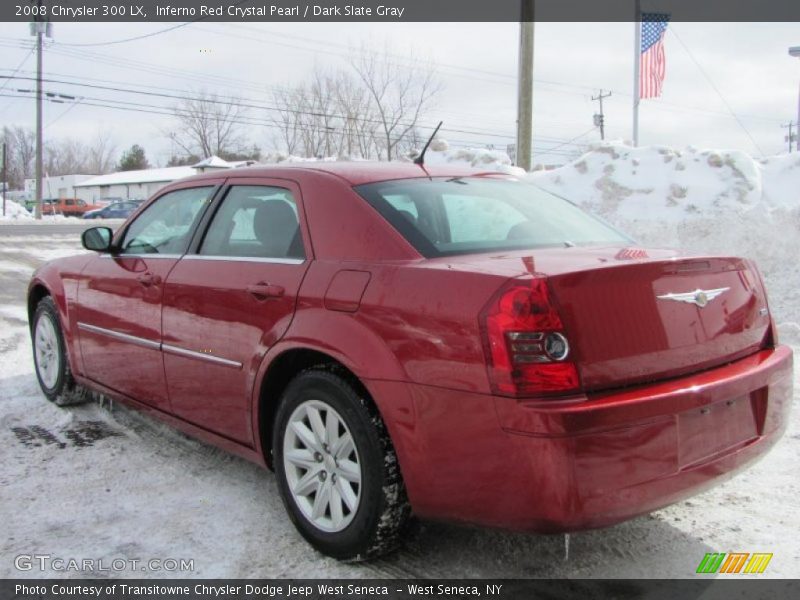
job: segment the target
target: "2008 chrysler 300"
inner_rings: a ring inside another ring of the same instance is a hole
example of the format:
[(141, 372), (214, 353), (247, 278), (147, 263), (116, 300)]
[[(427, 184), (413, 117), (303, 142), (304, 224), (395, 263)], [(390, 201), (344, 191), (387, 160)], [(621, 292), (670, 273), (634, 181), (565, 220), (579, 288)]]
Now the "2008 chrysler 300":
[(82, 242), (95, 253), (51, 261), (34, 273), (28, 293), (36, 372), (45, 396), (61, 405), (80, 400), (92, 389), (142, 408), (191, 434), (274, 469), (288, 513), (302, 535), (321, 552), (340, 558), (371, 557), (395, 546), (410, 515), (543, 532), (569, 531), (609, 525), (675, 502), (725, 478), (765, 453), (784, 432), (791, 395), (792, 351), (778, 344), (761, 276), (752, 261), (731, 257), (688, 257), (673, 251), (637, 248), (629, 238), (562, 199), (512, 177), (452, 167), (428, 168), (412, 164), (323, 163), (294, 167), (256, 167), (202, 175), (171, 184), (137, 210), (115, 234), (103, 226), (85, 231)]

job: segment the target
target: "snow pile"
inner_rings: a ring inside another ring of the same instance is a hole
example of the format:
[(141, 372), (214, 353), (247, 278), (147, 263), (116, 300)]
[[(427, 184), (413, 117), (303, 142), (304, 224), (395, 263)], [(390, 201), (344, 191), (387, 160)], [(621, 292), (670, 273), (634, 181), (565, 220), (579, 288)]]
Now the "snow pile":
[(461, 164), (489, 171), (506, 173), (520, 177), (525, 175), (525, 171), (518, 167), (513, 166), (509, 157), (504, 151), (484, 148), (472, 148), (448, 149), (445, 140), (435, 140), (436, 144), (432, 143), (425, 156), (425, 163), (429, 165), (454, 164)]
[(763, 201), (772, 207), (795, 208), (800, 204), (800, 153), (795, 153), (775, 156), (758, 161), (762, 172), (763, 190)]
[(620, 215), (630, 220), (655, 218), (677, 223), (701, 214), (705, 215), (731, 212), (743, 213), (760, 203), (762, 196), (762, 180), (760, 167), (751, 158), (742, 152), (687, 149), (682, 151), (661, 147), (646, 147), (634, 148), (618, 143), (608, 143), (596, 146), (589, 152), (574, 162), (556, 170), (534, 173), (537, 183), (582, 204), (597, 213), (610, 218)]
[(286, 162), (290, 163), (305, 162), (324, 162), (345, 161), (352, 160), (348, 157), (338, 157), (334, 156), (320, 157), (304, 157), (284, 152), (275, 152), (267, 155), (261, 160), (260, 164), (276, 164)]
[(689, 148), (678, 150), (658, 146), (634, 148), (618, 142), (599, 144), (575, 161), (552, 171), (536, 172), (529, 175), (536, 184), (566, 198), (603, 217), (640, 241), (643, 245), (677, 247), (696, 253), (737, 255), (755, 259), (765, 277), (771, 300), (771, 307), (779, 323), (800, 321), (800, 272), (795, 265), (800, 252), (800, 159), (795, 155), (784, 155), (757, 161), (741, 152)]
[(0, 222), (5, 221), (10, 221), (27, 220), (34, 219), (30, 212), (21, 205), (11, 200), (7, 199), (5, 201), (5, 217), (2, 213), (2, 196), (0, 196)]
[[(449, 149), (449, 145), (446, 140), (437, 138), (433, 140), (425, 155), (425, 165), (463, 165), (480, 169), (490, 172), (500, 172), (509, 174), (519, 177), (525, 176), (525, 171), (518, 167), (513, 166), (510, 157), (503, 151), (484, 148), (471, 148)], [(284, 152), (275, 152), (263, 157), (262, 164), (317, 162), (348, 161), (365, 161), (362, 157), (348, 155), (317, 157), (303, 157)], [(419, 152), (415, 151), (396, 160), (403, 162), (410, 162)]]

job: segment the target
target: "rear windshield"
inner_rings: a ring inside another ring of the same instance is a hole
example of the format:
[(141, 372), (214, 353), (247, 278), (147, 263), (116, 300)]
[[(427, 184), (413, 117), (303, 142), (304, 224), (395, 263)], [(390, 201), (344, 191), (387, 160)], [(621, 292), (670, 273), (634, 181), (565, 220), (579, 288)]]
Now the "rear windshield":
[(408, 179), (356, 186), (356, 191), (400, 232), (423, 256), (428, 257), (533, 248), (581, 245), (631, 243), (631, 239), (568, 201), (526, 182), (478, 177), (442, 179)]

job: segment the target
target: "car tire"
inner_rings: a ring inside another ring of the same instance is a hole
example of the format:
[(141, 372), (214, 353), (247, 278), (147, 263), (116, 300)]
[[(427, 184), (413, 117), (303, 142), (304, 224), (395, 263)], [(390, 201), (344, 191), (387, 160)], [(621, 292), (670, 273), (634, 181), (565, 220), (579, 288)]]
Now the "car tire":
[(273, 436), (273, 462), (282, 499), (293, 523), (304, 538), (323, 554), (342, 560), (365, 560), (386, 554), (398, 545), (410, 516), (410, 508), (392, 442), (377, 409), (358, 384), (345, 374), (321, 368), (312, 368), (296, 376), (286, 388), (277, 411)]
[(31, 328), (35, 371), (41, 388), (45, 396), (59, 407), (78, 404), (88, 401), (91, 397), (89, 390), (75, 382), (71, 372), (58, 312), (52, 298), (48, 296), (42, 299), (36, 307)]

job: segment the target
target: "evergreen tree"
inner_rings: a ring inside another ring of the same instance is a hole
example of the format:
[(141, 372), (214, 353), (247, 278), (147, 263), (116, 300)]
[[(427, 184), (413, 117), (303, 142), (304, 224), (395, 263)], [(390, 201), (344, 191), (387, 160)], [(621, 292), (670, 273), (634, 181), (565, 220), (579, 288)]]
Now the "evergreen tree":
[(150, 166), (147, 160), (144, 149), (136, 143), (130, 149), (123, 153), (117, 169), (119, 171), (127, 171), (148, 169)]

